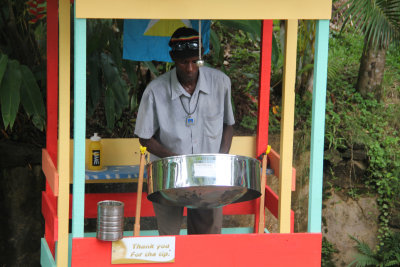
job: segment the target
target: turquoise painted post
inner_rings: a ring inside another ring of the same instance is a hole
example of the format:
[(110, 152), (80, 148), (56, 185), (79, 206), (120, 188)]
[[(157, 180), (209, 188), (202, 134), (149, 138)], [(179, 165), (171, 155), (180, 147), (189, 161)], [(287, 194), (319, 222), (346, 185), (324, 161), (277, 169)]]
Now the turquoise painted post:
[(72, 237), (84, 237), (84, 210), (85, 188), (85, 154), (86, 112), (86, 19), (77, 19), (74, 13), (74, 140), (73, 163), (73, 195), (72, 218)]
[(308, 224), (308, 232), (318, 233), (321, 232), (322, 201), (323, 167), (324, 138), (325, 118), (326, 96), (327, 72), (328, 55), (329, 33), (329, 20), (317, 20), (316, 35), (316, 41), (314, 67), (314, 78), (313, 91), (312, 114), (311, 141), (310, 175), (309, 190)]

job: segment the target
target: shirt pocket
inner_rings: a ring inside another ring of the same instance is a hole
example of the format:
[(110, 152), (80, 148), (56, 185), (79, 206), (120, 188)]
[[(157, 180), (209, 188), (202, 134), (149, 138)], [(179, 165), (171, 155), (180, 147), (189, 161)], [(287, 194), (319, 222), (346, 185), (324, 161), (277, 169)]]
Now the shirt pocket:
[(224, 114), (220, 113), (219, 114), (211, 116), (206, 116), (205, 119), (205, 135), (213, 139), (216, 139), (222, 135), (223, 123), (223, 115)]

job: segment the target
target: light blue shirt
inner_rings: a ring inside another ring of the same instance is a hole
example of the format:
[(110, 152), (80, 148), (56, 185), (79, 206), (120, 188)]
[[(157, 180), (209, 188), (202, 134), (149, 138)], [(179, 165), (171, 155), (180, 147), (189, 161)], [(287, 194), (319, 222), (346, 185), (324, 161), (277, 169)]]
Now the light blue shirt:
[[(136, 127), (134, 133), (141, 138), (146, 139), (153, 137), (172, 152), (182, 155), (190, 154), (211, 153), (218, 153), (219, 151), (222, 138), (223, 124), (232, 125), (235, 123), (231, 102), (231, 83), (229, 77), (219, 70), (207, 67), (201, 67), (199, 70), (199, 78), (194, 92), (192, 96), (186, 92), (178, 81), (175, 68), (168, 72), (160, 76), (149, 84), (143, 94), (139, 108), (136, 123)], [(186, 120), (188, 116), (188, 113), (194, 113), (190, 116), (194, 119), (194, 125), (187, 126)]]

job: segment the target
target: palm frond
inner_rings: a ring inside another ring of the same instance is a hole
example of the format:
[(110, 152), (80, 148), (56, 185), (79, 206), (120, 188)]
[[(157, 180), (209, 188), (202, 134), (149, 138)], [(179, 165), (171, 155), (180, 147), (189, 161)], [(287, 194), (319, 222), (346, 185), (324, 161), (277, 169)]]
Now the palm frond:
[(355, 257), (356, 263), (357, 261), (356, 267), (373, 266), (378, 266), (380, 262), (375, 258), (371, 256), (362, 254), (357, 254)]
[(349, 21), (353, 22), (355, 27), (366, 35), (366, 40), (374, 46), (379, 47), (388, 47), (391, 43), (400, 44), (400, 0), (348, 0), (341, 8), (347, 8), (344, 14), (345, 20), (342, 29)]

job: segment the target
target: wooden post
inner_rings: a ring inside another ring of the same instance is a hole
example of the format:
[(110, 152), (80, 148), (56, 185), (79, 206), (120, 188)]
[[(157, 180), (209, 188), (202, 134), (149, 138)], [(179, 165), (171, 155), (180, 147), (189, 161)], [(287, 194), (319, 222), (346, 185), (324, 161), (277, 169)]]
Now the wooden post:
[(262, 161), (262, 166), (261, 185), (261, 193), (259, 209), (259, 216), (258, 233), (264, 233), (265, 225), (265, 196), (266, 178), (267, 160), (267, 156), (271, 149), (270, 145), (268, 145), (267, 149), (263, 156)]
[(141, 154), (140, 161), (139, 177), (138, 181), (137, 190), (137, 194), (136, 211), (134, 229), (134, 236), (139, 236), (140, 234), (140, 220), (141, 204), (142, 192), (143, 184), (143, 180), (145, 164), (145, 159), (146, 147), (141, 146), (140, 149)]

